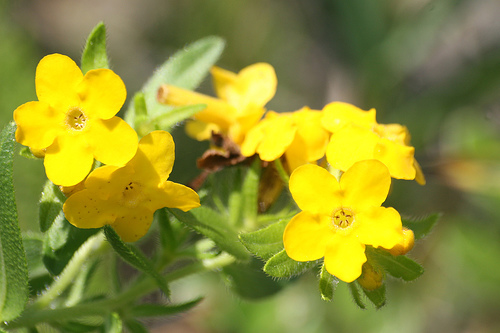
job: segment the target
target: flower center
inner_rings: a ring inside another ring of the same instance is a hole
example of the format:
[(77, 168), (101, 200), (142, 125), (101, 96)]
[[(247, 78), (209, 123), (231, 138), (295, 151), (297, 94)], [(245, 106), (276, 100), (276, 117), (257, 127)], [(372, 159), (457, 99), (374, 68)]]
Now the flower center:
[(342, 228), (346, 228), (350, 226), (354, 221), (354, 213), (348, 208), (340, 208), (334, 212), (332, 216), (332, 221), (335, 226)]
[(87, 119), (87, 118), (83, 112), (79, 107), (73, 107), (67, 112), (66, 117), (66, 122), (69, 128), (75, 130), (80, 131), (84, 129), (86, 125)]
[(143, 195), (141, 187), (142, 187), (139, 183), (135, 182), (131, 182), (127, 185), (126, 185), (123, 191), (123, 197), (126, 205), (130, 207), (134, 207), (136, 206), (142, 201)]

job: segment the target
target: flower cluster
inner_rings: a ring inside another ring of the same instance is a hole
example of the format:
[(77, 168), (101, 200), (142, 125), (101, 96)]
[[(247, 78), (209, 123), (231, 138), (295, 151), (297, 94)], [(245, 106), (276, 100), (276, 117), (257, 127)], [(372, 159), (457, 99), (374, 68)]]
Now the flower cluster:
[(280, 113), (269, 111), (259, 120), (264, 113), (263, 107), (275, 93), (276, 80), (272, 67), (266, 64), (258, 64), (247, 67), (237, 75), (214, 67), (212, 72), (218, 99), (170, 86), (165, 86), (160, 102), (175, 105), (202, 103), (207, 105), (206, 109), (195, 116), (195, 120), (187, 124), (187, 133), (199, 140), (206, 140), (215, 134), (224, 136), (238, 146), (243, 157), (251, 157), (257, 154), (264, 161), (282, 160), (291, 176), (289, 184), (292, 197), (302, 211), (292, 218), (283, 235), (284, 247), (289, 257), (297, 261), (311, 261), (323, 258), (326, 270), (343, 281), (352, 282), (364, 274), (360, 281), (369, 281), (368, 274), (375, 270), (367, 260), (365, 249), (367, 245), (385, 249), (394, 255), (406, 254), (413, 245), (413, 232), (403, 227), (400, 215), (394, 208), (381, 207), (389, 192), (392, 178), (414, 180), (423, 185), (425, 181), (421, 168), (415, 159), (407, 128), (398, 124), (378, 124), (375, 109), (364, 111), (351, 104), (339, 102), (330, 103), (321, 110), (312, 110), (306, 106), (297, 111)]
[[(77, 64), (65, 55), (53, 54), (42, 58), (36, 69), (36, 92), (38, 100), (21, 105), (14, 112), (14, 119), (17, 125), (16, 141), (29, 147), (36, 156), (43, 157), (47, 177), (55, 184), (64, 187), (75, 186), (64, 206), (64, 213), (69, 222), (80, 228), (97, 228), (110, 224), (125, 241), (135, 241), (146, 233), (153, 219), (154, 210), (164, 207), (179, 208), (185, 211), (200, 205), (198, 195), (191, 189), (167, 180), (174, 162), (174, 143), (170, 134), (163, 131), (152, 132), (141, 139), (139, 145), (136, 131), (116, 115), (126, 100), (126, 88), (119, 76), (109, 69), (90, 70), (84, 76)], [(94, 159), (106, 165), (91, 171)]]

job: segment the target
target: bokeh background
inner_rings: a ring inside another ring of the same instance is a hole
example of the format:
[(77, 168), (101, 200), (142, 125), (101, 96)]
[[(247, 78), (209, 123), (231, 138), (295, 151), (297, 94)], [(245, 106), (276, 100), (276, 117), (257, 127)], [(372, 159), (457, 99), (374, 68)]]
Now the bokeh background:
[[(11, 120), (13, 109), (28, 101), (35, 100), (34, 73), (37, 63), (44, 55), (56, 52), (66, 54), (78, 61), (87, 35), (98, 22), (104, 21), (108, 30), (108, 49), (113, 69), (124, 79), (130, 96), (139, 89), (155, 68), (177, 50), (198, 39), (210, 35), (222, 36), (228, 44), (218, 65), (235, 72), (255, 62), (268, 62), (275, 67), (279, 82), (277, 94), (268, 106), (275, 111), (292, 111), (306, 105), (319, 110), (330, 101), (350, 102), (364, 109), (376, 108), (379, 123), (404, 123), (412, 134), (412, 142), (427, 179), (427, 185), (422, 187), (413, 182), (396, 181), (387, 205), (393, 206), (406, 216), (422, 216), (434, 212), (443, 212), (442, 220), (431, 234), (409, 254), (426, 268), (426, 273), (416, 281), (408, 284), (392, 280), (388, 282), (388, 304), (380, 310), (359, 310), (351, 300), (346, 287), (340, 286), (332, 303), (321, 301), (313, 274), (303, 276), (277, 295), (260, 301), (244, 301), (232, 294), (216, 274), (207, 274), (176, 283), (173, 287), (174, 298), (207, 295), (202, 304), (188, 313), (165, 322), (151, 322), (156, 332), (364, 332), (500, 332), (500, 19), (500, 0), (146, 0), (142, 1), (126, 0), (0, 0), (0, 123), (2, 127)], [(20, 221), (23, 230), (37, 229), (37, 202), (45, 178), (42, 162), (18, 157), (15, 161), (15, 178)], [(177, 159), (194, 160), (200, 152), (198, 143), (180, 138), (177, 148)], [(174, 170), (176, 180), (186, 182), (187, 174)], [(211, 85), (208, 77), (200, 90), (211, 94)]]

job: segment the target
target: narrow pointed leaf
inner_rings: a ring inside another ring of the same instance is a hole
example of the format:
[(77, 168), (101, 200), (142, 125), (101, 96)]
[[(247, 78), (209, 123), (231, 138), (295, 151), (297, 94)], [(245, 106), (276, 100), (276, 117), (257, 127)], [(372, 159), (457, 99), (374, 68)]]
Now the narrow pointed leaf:
[(194, 300), (184, 303), (171, 305), (149, 304), (141, 304), (134, 307), (129, 311), (132, 317), (142, 318), (143, 317), (152, 317), (165, 316), (172, 315), (188, 311), (189, 310), (197, 305), (202, 301), (203, 297), (201, 297)]
[(406, 281), (410, 281), (415, 279), (422, 275), (424, 271), (423, 267), (414, 261), (407, 257), (403, 255), (398, 256), (394, 256), (383, 250), (379, 250), (367, 247), (367, 255), (380, 265), (391, 275), (397, 278), (400, 278)]
[(264, 228), (256, 231), (239, 235), (239, 237), (244, 246), (253, 254), (267, 261), (273, 256), (284, 249), (283, 240), (283, 233), (286, 226), (290, 219), (283, 219)]
[(64, 220), (64, 215), (62, 209), (65, 198), (57, 186), (53, 184), (49, 179), (45, 185), (42, 191), (39, 208), (39, 216), (40, 230), (45, 233), (52, 225), (56, 220)]
[(155, 269), (153, 265), (144, 255), (139, 249), (131, 245), (124, 243), (115, 231), (109, 226), (105, 226), (104, 230), (106, 238), (115, 251), (119, 254), (122, 259), (129, 264), (137, 269), (153, 278), (164, 293), (168, 296), (170, 293), (167, 283), (157, 270)]
[(412, 230), (414, 233), (415, 240), (421, 239), (430, 233), (430, 232), (441, 216), (441, 214), (437, 213), (420, 219), (403, 219), (402, 221), (404, 226)]
[(121, 319), (119, 315), (116, 313), (112, 313), (106, 318), (104, 328), (105, 326), (105, 332), (108, 333), (122, 333), (123, 331), (123, 327), (122, 329), (123, 324)]
[(108, 59), (106, 49), (106, 29), (105, 24), (101, 22), (96, 25), (93, 30), (90, 34), (88, 38), (82, 55), (81, 64), (81, 69), (84, 74), (88, 71), (93, 69), (104, 68), (109, 68)]
[(253, 162), (251, 166), (247, 171), (242, 185), (243, 205), (243, 225), (246, 227), (255, 228), (257, 220), (258, 209), (258, 205), (259, 183), (261, 171), (261, 164), (260, 160), (256, 158)]
[(14, 192), (13, 175), (14, 134), (16, 127), (12, 121), (3, 130), (0, 135), (0, 244), (0, 321), (8, 321), (16, 318), (23, 310), (27, 301), (29, 292), (28, 287), (28, 276), (27, 263), (22, 241), (20, 229), (18, 223), (17, 210)]
[(125, 325), (130, 333), (148, 333), (149, 331), (143, 324), (136, 320), (132, 319), (127, 319), (129, 320), (125, 321)]
[(284, 248), (282, 251), (276, 254), (267, 261), (264, 267), (264, 271), (268, 274), (274, 277), (281, 278), (289, 278), (303, 273), (309, 269), (317, 265), (317, 261), (299, 262), (289, 258)]
[(364, 293), (368, 299), (372, 302), (374, 306), (378, 309), (385, 305), (386, 301), (386, 290), (385, 285), (382, 285), (382, 286), (374, 290), (368, 290), (361, 287)]
[(356, 282), (351, 282), (353, 283), (348, 283), (349, 289), (353, 298), (353, 299), (358, 307), (362, 309), (366, 309), (366, 306), (361, 299), (361, 296), (359, 291), (358, 286)]
[(167, 131), (171, 131), (172, 127), (188, 118), (192, 117), (192, 116), (206, 108), (206, 104), (196, 104), (194, 105), (189, 105), (185, 106), (177, 107), (166, 113), (160, 115), (156, 117), (151, 120), (151, 124), (156, 128)]
[(330, 301), (333, 300), (334, 293), (339, 281), (336, 277), (332, 275), (328, 272), (323, 264), (321, 268), (319, 284), (319, 287), (322, 299), (326, 301)]
[(199, 233), (213, 240), (218, 247), (241, 260), (246, 260), (250, 259), (250, 254), (239, 240), (236, 232), (226, 221), (223, 217), (213, 210), (205, 206), (201, 206), (187, 212), (183, 212), (177, 209), (168, 209), (169, 212), (179, 221), (187, 225)]

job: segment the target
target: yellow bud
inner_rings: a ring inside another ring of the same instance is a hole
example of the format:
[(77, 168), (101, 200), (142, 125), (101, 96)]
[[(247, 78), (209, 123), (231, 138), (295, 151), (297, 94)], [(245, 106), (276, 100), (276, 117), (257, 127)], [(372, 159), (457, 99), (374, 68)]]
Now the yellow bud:
[(413, 248), (414, 244), (414, 234), (412, 230), (407, 228), (403, 227), (403, 241), (392, 248), (388, 250), (393, 256), (403, 255), (407, 253)]
[(84, 180), (79, 183), (75, 185), (71, 186), (59, 186), (60, 191), (67, 197), (69, 197), (73, 194), (82, 190), (85, 189), (85, 180)]
[(358, 283), (366, 290), (374, 290), (379, 288), (382, 286), (384, 277), (383, 271), (374, 267), (369, 263), (365, 262), (362, 267), (362, 272), (361, 276), (357, 279)]
[(39, 149), (31, 148), (30, 146), (30, 150), (33, 155), (38, 158), (44, 158), (45, 156), (45, 149)]

